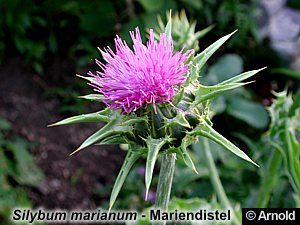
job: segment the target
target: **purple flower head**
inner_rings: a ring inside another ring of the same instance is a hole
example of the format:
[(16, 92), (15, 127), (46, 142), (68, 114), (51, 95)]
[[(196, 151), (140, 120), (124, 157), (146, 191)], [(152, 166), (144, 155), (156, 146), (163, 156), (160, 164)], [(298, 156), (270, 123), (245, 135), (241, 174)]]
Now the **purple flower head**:
[(113, 109), (121, 109), (127, 113), (134, 111), (142, 107), (147, 107), (148, 104), (152, 104), (156, 112), (156, 104), (167, 102), (171, 102), (180, 84), (184, 83), (188, 75), (188, 64), (184, 64), (192, 52), (192, 50), (185, 52), (181, 51), (173, 54), (173, 42), (171, 38), (169, 39), (165, 33), (161, 33), (159, 42), (155, 40), (153, 30), (150, 30), (150, 37), (145, 46), (142, 41), (138, 27), (134, 31), (130, 32), (133, 43), (133, 50), (117, 35), (115, 39), (116, 52), (113, 52), (109, 47), (101, 53), (108, 64), (104, 64), (97, 60), (95, 61), (103, 71), (97, 71), (94, 75), (91, 71), (87, 74), (92, 77), (90, 84), (99, 92), (103, 94), (105, 104)]

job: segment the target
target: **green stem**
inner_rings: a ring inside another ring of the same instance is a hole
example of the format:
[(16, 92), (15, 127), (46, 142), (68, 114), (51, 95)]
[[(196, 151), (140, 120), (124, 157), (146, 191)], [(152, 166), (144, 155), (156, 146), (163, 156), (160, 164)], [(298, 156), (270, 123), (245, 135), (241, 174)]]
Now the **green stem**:
[(228, 198), (226, 194), (222, 184), (215, 164), (213, 158), (211, 154), (211, 150), (207, 138), (205, 138), (203, 139), (204, 145), (204, 150), (210, 175), (211, 182), (220, 201), (223, 207), (230, 210), (233, 214), (232, 216), (233, 218), (233, 223), (237, 225), (240, 225), (241, 223), (238, 219), (238, 218), (230, 203)]
[(272, 153), (270, 160), (269, 158), (268, 166), (267, 170), (262, 180), (262, 183), (259, 191), (257, 200), (256, 207), (260, 208), (264, 208), (267, 207), (271, 194), (276, 183), (280, 175), (279, 170), (280, 165), (281, 167), (282, 160), (282, 156), (280, 151), (276, 149)]
[[(160, 170), (158, 183), (156, 195), (156, 199), (155, 206), (157, 209), (161, 209), (163, 211), (167, 211), (168, 209), (168, 205), (170, 197), (171, 190), (173, 177), (175, 168), (175, 155), (174, 153), (172, 154), (163, 154), (162, 157), (161, 166)], [(153, 224), (158, 225), (164, 225), (167, 223), (162, 221), (163, 222), (156, 222)]]

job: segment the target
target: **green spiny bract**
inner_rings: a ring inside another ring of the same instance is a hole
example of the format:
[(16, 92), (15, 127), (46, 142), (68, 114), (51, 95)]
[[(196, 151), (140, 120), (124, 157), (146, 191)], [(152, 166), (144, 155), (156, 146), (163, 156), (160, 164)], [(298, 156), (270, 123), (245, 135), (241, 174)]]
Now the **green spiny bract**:
[[(183, 47), (186, 51), (188, 49), (194, 49), (196, 53), (199, 49), (198, 40), (207, 34), (213, 27), (213, 25), (210, 26), (200, 31), (195, 32), (196, 25), (195, 21), (190, 23), (188, 20), (184, 10), (183, 9), (180, 13), (176, 12), (174, 16), (172, 16), (168, 13), (167, 12), (167, 17), (171, 17), (172, 23), (172, 38), (174, 43), (175, 51), (180, 51)], [(158, 16), (158, 24), (157, 33), (162, 33), (165, 29), (165, 25), (162, 20), (161, 16)]]
[[(73, 154), (93, 144), (103, 145), (106, 144), (128, 144), (128, 151), (122, 167), (116, 180), (111, 194), (110, 205), (110, 210), (113, 205), (122, 186), (131, 168), (139, 157), (146, 157), (146, 170), (145, 174), (146, 198), (151, 183), (154, 167), (157, 159), (160, 154), (175, 154), (181, 157), (189, 168), (197, 172), (196, 168), (189, 154), (188, 149), (190, 145), (198, 140), (197, 136), (204, 136), (214, 141), (241, 158), (256, 165), (245, 153), (212, 128), (212, 123), (210, 120), (210, 103), (213, 98), (225, 92), (246, 84), (242, 82), (260, 71), (261, 70), (255, 70), (243, 73), (213, 86), (205, 86), (199, 83), (198, 79), (200, 71), (214, 52), (226, 41), (234, 34), (224, 36), (197, 55), (190, 57), (189, 75), (184, 84), (179, 86), (177, 93), (174, 97), (172, 103), (165, 103), (157, 104), (155, 110), (153, 105), (149, 104), (146, 108), (140, 108), (137, 110), (126, 114), (120, 110), (111, 110), (108, 108), (98, 112), (72, 117), (53, 124), (54, 125), (61, 125), (85, 122), (107, 122), (104, 126), (84, 141)], [(103, 96), (99, 94), (92, 94), (81, 97), (90, 100), (102, 101)], [(165, 33), (171, 37), (171, 19), (166, 26)]]

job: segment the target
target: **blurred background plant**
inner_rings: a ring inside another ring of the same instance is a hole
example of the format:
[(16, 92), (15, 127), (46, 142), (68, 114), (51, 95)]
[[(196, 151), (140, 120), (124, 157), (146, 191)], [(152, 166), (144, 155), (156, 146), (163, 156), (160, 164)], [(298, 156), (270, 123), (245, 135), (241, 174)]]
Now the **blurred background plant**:
[(13, 135), (10, 130), (11, 124), (5, 119), (0, 117), (0, 204), (0, 221), (4, 221), (7, 224), (13, 224), (10, 219), (11, 210), (15, 208), (16, 206), (31, 207), (32, 205), (31, 201), (26, 192), (30, 187), (32, 188), (37, 186), (43, 180), (43, 174), (36, 164), (29, 149), (32, 149), (32, 144), (20, 137)]
[[(112, 41), (116, 33), (130, 42), (128, 31), (137, 26), (146, 34), (148, 27), (160, 32), (167, 20), (166, 13), (171, 8), (174, 19), (172, 36), (177, 50), (193, 48), (201, 51), (220, 37), (237, 29), (237, 34), (210, 59), (208, 66), (201, 71), (200, 83), (215, 84), (243, 71), (268, 67), (257, 76), (255, 82), (219, 97), (213, 103), (214, 116), (213, 121), (215, 127), (247, 153), (260, 164), (261, 169), (254, 168), (220, 150), (219, 146), (209, 142), (204, 146), (205, 141), (201, 139), (198, 144), (193, 146), (191, 154), (199, 172), (198, 176), (184, 166), (183, 162), (178, 161), (175, 173), (172, 195), (180, 198), (171, 200), (171, 205), (187, 209), (208, 204), (214, 207), (223, 207), (210, 179), (210, 172), (205, 160), (205, 150), (208, 146), (227, 197), (234, 208), (252, 206), (267, 207), (299, 207), (299, 119), (299, 91), (296, 95), (300, 82), (299, 56), (300, 10), (299, 1), (293, 0), (280, 1), (274, 0), (225, 0), (221, 1), (213, 0), (95, 0), (91, 1), (75, 0), (41, 0), (0, 0), (0, 63), (3, 68), (11, 58), (19, 58), (33, 76), (29, 77), (39, 89), (45, 103), (55, 98), (60, 102), (60, 113), (72, 115), (95, 108), (76, 97), (87, 93), (85, 82), (75, 78), (75, 73), (86, 73), (87, 68), (94, 64), (93, 59), (101, 57), (96, 47), (114, 46)], [(42, 177), (35, 166), (28, 171), (29, 165), (34, 165), (30, 150), (33, 146), (25, 138), (13, 133), (8, 122), (3, 118), (0, 122), (0, 180), (0, 221), (6, 221), (7, 210), (16, 205), (31, 205), (30, 200), (26, 193), (28, 187), (37, 185), (39, 178), (28, 179), (35, 174)], [(139, 171), (144, 169), (138, 164), (129, 176), (116, 204), (119, 209), (144, 209), (152, 204), (144, 201), (141, 188), (143, 180)], [(108, 182), (96, 192), (106, 200), (112, 184)], [(11, 119), (11, 127), (20, 122)], [(7, 109), (0, 106), (0, 114)], [(272, 91), (281, 92), (274, 96)], [(153, 182), (158, 182), (155, 176)], [(285, 19), (280, 19), (283, 14)]]

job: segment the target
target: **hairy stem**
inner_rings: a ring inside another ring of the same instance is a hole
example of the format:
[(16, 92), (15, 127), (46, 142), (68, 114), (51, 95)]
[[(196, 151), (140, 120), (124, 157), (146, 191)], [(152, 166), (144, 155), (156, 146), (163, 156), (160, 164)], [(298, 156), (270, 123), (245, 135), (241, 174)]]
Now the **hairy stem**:
[[(156, 195), (156, 200), (155, 205), (156, 209), (160, 209), (164, 211), (168, 211), (168, 205), (170, 197), (171, 190), (173, 177), (175, 168), (175, 156), (177, 156), (173, 153), (174, 154), (166, 154), (162, 155), (161, 167), (160, 170), (158, 183)], [(163, 222), (156, 222), (152, 224), (159, 225), (164, 225), (167, 223), (162, 221)]]
[(240, 225), (241, 223), (238, 218), (230, 203), (228, 198), (226, 194), (222, 184), (215, 164), (213, 158), (211, 154), (211, 150), (207, 138), (205, 138), (203, 139), (204, 145), (204, 150), (208, 167), (210, 175), (210, 179), (212, 184), (219, 199), (223, 207), (230, 210), (232, 212), (232, 216), (233, 222), (235, 225)]

